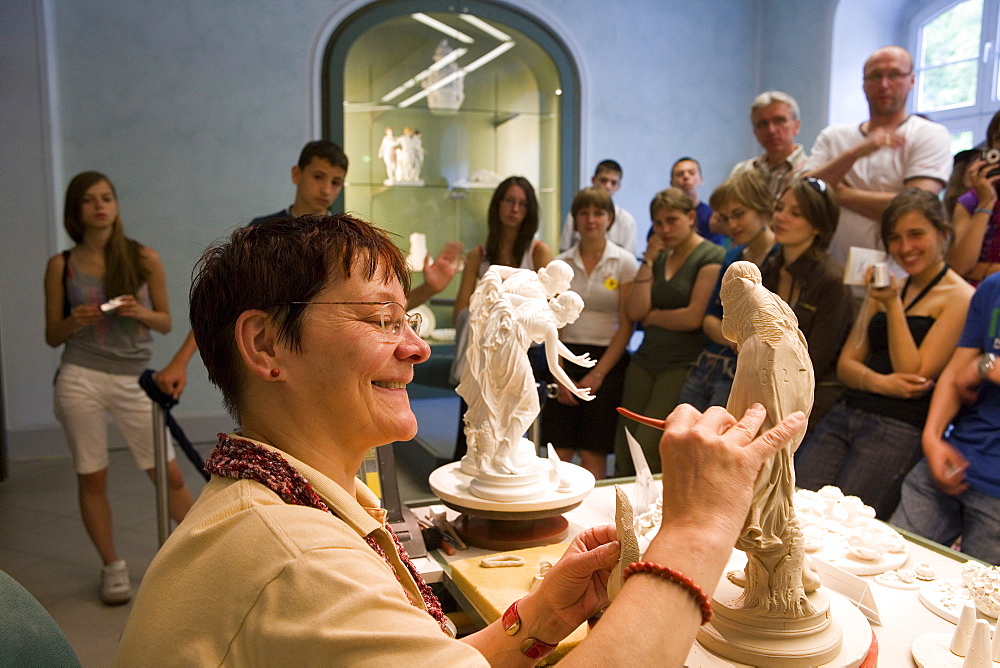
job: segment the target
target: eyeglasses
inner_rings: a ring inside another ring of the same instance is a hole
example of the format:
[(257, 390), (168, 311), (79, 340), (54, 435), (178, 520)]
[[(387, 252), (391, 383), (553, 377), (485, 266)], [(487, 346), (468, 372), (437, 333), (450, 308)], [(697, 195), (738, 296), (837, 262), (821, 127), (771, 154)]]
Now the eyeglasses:
[(500, 201), (513, 209), (519, 208), (526, 209), (528, 208), (528, 203), (526, 200), (522, 200), (511, 197), (503, 197)]
[(734, 211), (730, 215), (725, 215), (720, 212), (718, 215), (719, 219), (723, 224), (727, 224), (731, 221), (736, 221), (740, 219), (748, 213), (749, 209), (739, 209)]
[(391, 301), (382, 302), (370, 301), (294, 301), (284, 303), (291, 305), (362, 305), (378, 307), (374, 313), (362, 320), (370, 322), (381, 330), (387, 343), (398, 343), (403, 335), (406, 326), (418, 333), (423, 318), (420, 313), (406, 313), (405, 308), (397, 302)]
[(826, 182), (820, 179), (813, 177), (808, 177), (803, 180), (815, 190), (821, 194), (825, 194), (827, 190), (827, 186)]
[(892, 70), (888, 72), (880, 72), (878, 71), (864, 74), (863, 79), (865, 83), (879, 83), (884, 79), (888, 79), (890, 83), (896, 83), (912, 74), (912, 69), (908, 72), (902, 72), (898, 70)]
[(762, 131), (767, 129), (772, 125), (778, 129), (783, 129), (790, 123), (791, 119), (781, 116), (768, 119), (762, 119), (755, 121), (753, 125), (756, 130)]

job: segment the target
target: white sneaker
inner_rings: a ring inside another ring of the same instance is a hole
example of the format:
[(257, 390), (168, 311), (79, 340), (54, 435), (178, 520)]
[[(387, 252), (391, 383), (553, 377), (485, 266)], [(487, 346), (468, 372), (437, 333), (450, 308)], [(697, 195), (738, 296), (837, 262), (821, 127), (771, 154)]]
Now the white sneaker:
[(107, 605), (118, 605), (126, 603), (131, 599), (131, 585), (127, 566), (125, 560), (118, 560), (103, 567), (101, 575), (102, 581), (100, 592), (102, 601)]

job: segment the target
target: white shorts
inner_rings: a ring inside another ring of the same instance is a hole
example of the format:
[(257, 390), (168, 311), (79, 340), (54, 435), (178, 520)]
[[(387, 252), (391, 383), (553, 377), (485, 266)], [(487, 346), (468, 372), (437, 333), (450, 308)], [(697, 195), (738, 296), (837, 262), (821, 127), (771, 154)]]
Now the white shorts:
[[(105, 373), (65, 362), (59, 369), (54, 388), (55, 415), (63, 426), (78, 475), (95, 473), (108, 467), (108, 434), (107, 415), (111, 415), (120, 433), (128, 445), (136, 465), (141, 470), (149, 470), (155, 467), (152, 427), (152, 402), (138, 383), (138, 376)], [(167, 461), (174, 458), (172, 442), (167, 438)]]

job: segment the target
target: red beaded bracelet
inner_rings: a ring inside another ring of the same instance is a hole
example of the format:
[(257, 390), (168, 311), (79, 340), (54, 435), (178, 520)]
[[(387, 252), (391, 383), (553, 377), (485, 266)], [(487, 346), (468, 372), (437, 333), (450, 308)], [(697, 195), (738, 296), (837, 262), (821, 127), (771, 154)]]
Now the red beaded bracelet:
[(708, 597), (702, 589), (689, 577), (671, 568), (652, 562), (633, 562), (626, 567), (623, 573), (623, 583), (635, 573), (648, 573), (667, 579), (685, 588), (695, 600), (702, 612), (702, 626), (712, 619), (712, 607)]

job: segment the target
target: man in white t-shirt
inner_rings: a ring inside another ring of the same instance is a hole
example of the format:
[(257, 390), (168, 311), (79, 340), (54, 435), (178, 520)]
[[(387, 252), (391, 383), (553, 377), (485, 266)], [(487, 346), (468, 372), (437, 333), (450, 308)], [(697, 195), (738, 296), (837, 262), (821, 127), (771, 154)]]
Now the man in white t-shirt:
[(910, 54), (900, 46), (885, 46), (875, 51), (866, 61), (863, 70), (863, 85), (871, 118), (857, 126), (829, 126), (821, 132), (812, 149), (808, 165), (809, 175), (822, 179), (835, 187), (841, 203), (841, 213), (837, 230), (828, 250), (838, 263), (846, 264), (849, 247), (880, 248), (879, 220), (884, 209), (897, 193), (906, 187), (915, 187), (938, 193), (942, 190), (950, 174), (952, 163), (949, 132), (944, 126), (907, 113), (905, 103), (914, 84), (913, 63)]
[[(607, 238), (632, 254), (636, 254), (636, 236), (637, 225), (633, 215), (615, 203), (615, 223), (608, 232)], [(620, 189), (623, 172), (619, 163), (609, 158), (598, 163), (591, 181), (594, 187), (601, 187), (608, 191), (612, 196)], [(577, 239), (572, 214), (567, 214), (562, 229), (559, 247), (561, 252), (573, 246)]]

